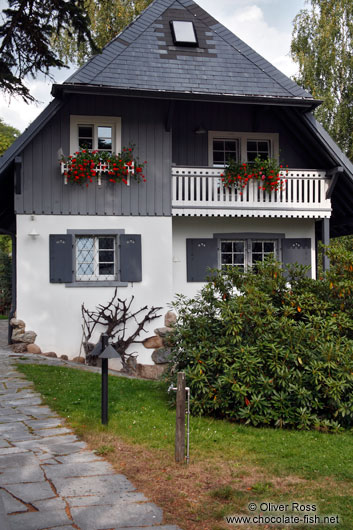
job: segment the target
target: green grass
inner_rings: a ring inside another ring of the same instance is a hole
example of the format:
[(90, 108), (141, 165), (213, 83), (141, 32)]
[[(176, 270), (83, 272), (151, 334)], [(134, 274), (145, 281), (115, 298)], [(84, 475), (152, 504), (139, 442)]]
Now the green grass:
[[(169, 403), (170, 399), (164, 383), (109, 376), (109, 426), (104, 428), (100, 423), (101, 383), (100, 375), (73, 369), (39, 365), (19, 365), (19, 369), (33, 381), (51, 407), (67, 418), (76, 426), (84, 425), (93, 429), (114, 432), (135, 443), (152, 447), (174, 451), (175, 421), (175, 412)], [(311, 431), (290, 431), (268, 428), (255, 428), (207, 418), (191, 417), (191, 442), (192, 452), (202, 456), (212, 453), (241, 458), (245, 455), (254, 463), (269, 468), (277, 474), (293, 473), (307, 478), (322, 477), (334, 477), (338, 480), (353, 480), (353, 431), (337, 434), (328, 434)]]
[[(340, 514), (345, 522), (338, 527), (349, 530), (353, 528), (351, 509), (353, 502), (352, 488), (353, 480), (353, 435), (351, 431), (338, 434), (328, 434), (311, 431), (307, 432), (279, 430), (268, 428), (254, 428), (213, 419), (191, 417), (191, 458), (195, 460), (219, 458), (230, 463), (229, 473), (234, 477), (244, 464), (258, 466), (274, 476), (284, 477), (292, 475), (310, 480), (311, 487), (302, 493), (307, 502), (318, 501), (322, 514)], [(116, 434), (131, 443), (145, 446), (149, 448), (166, 450), (172, 455), (174, 451), (175, 423), (175, 409), (171, 406), (165, 383), (109, 376), (109, 425), (105, 427), (101, 425), (100, 417), (101, 391), (100, 387), (101, 381), (100, 375), (73, 369), (41, 365), (19, 365), (18, 369), (34, 382), (36, 388), (44, 397), (47, 403), (61, 415), (67, 418), (79, 433), (89, 430)], [(286, 499), (286, 493), (277, 492), (270, 481), (253, 485), (251, 498), (262, 498), (284, 502), (297, 499)], [(233, 493), (230, 487), (213, 492), (215, 497), (231, 498)], [(103, 454), (110, 452), (110, 447), (103, 445), (100, 450)], [(329, 484), (335, 480), (334, 488)]]
[(0, 315), (0, 320), (8, 320), (8, 315)]

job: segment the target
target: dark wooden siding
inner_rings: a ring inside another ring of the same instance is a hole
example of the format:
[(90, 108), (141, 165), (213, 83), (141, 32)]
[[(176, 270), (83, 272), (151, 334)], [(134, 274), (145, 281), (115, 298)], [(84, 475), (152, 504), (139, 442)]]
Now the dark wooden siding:
[[(169, 102), (164, 100), (76, 95), (70, 97), (61, 109), (23, 151), (23, 171), (22, 194), (14, 196), (16, 213), (92, 215), (138, 215), (171, 216), (171, 164), (181, 165), (208, 166), (208, 134), (196, 135), (195, 131), (200, 125), (207, 130), (279, 133), (280, 160), (291, 168), (323, 169), (322, 155), (298, 128), (298, 121), (291, 121), (291, 113), (277, 108), (235, 104), (176, 101), (171, 124), (171, 132), (166, 131)], [(141, 161), (147, 160), (147, 182), (138, 184), (133, 179), (130, 187), (120, 184), (105, 183), (100, 187), (93, 185), (87, 187), (64, 185), (56, 154), (61, 147), (65, 154), (69, 154), (70, 115), (120, 116), (122, 120), (122, 146), (127, 146), (131, 143), (135, 144), (135, 153)]]
[(173, 124), (173, 162), (177, 165), (208, 166), (208, 134), (197, 135), (194, 131), (201, 126), (207, 130), (222, 131), (278, 133), (279, 137), (280, 159), (291, 168), (316, 169), (322, 169), (322, 156), (303, 134), (303, 131), (294, 132), (298, 125), (292, 122), (290, 113), (284, 113), (280, 108), (242, 105), (238, 104), (210, 103), (176, 102)]
[[(156, 215), (160, 216), (171, 215), (171, 133), (165, 132), (165, 125), (168, 109), (168, 102), (160, 102), (153, 100), (102, 97), (74, 96), (43, 129), (23, 151), (23, 193), (15, 198), (16, 213), (91, 215)], [(56, 153), (61, 147), (65, 155), (69, 154), (70, 114), (106, 116), (122, 116), (122, 146), (135, 145), (135, 153), (141, 161), (148, 160), (146, 172), (147, 182), (138, 184), (133, 179), (129, 187), (123, 184), (103, 183), (101, 187), (92, 184), (87, 188), (83, 186), (64, 185)]]

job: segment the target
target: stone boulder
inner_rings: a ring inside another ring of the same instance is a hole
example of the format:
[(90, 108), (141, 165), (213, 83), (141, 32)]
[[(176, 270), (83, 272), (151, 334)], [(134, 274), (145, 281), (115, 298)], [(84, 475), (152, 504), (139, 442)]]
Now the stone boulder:
[(174, 326), (176, 322), (177, 318), (176, 314), (172, 311), (168, 311), (165, 316), (164, 321), (165, 327), (170, 328)]
[(160, 337), (164, 338), (165, 337), (169, 334), (173, 332), (173, 329), (169, 327), (162, 327), (154, 330), (154, 333)]
[(10, 323), (11, 327), (16, 328), (25, 329), (25, 322), (23, 320), (19, 320), (15, 318), (12, 318), (10, 321)]
[(152, 358), (153, 362), (157, 365), (169, 363), (172, 354), (170, 349), (162, 347), (157, 349), (152, 353)]
[(61, 354), (60, 359), (68, 361), (68, 356), (66, 355), (62, 355)]
[(44, 356), (52, 358), (57, 358), (57, 354), (54, 352), (45, 352), (47, 353), (43, 353)]
[(25, 343), (15, 343), (17, 344), (13, 344), (11, 348), (14, 353), (23, 353), (27, 352), (27, 344)]
[(149, 337), (143, 341), (143, 343), (144, 347), (150, 349), (154, 349), (163, 347), (163, 341), (161, 337), (157, 335), (155, 336), (153, 336)]
[(167, 364), (149, 365), (137, 364), (136, 367), (136, 374), (137, 376), (142, 378), (156, 380), (160, 378), (164, 373), (168, 366), (168, 362)]
[(82, 364), (85, 364), (85, 359), (82, 357), (79, 356), (75, 357), (71, 360), (74, 362)]
[(29, 331), (25, 332), (23, 328), (16, 328), (12, 334), (11, 338), (12, 342), (19, 343), (23, 343), (32, 344), (34, 343), (37, 336), (35, 332), (31, 331)]
[(27, 345), (27, 352), (33, 354), (41, 354), (42, 352), (39, 346), (35, 344), (32, 343)]

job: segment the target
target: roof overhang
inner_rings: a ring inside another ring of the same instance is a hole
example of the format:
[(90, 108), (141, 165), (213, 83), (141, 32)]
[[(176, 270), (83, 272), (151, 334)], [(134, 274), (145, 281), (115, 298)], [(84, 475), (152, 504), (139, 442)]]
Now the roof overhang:
[(216, 102), (246, 104), (250, 104), (297, 107), (302, 108), (306, 111), (315, 109), (323, 101), (312, 98), (288, 97), (288, 98), (272, 96), (230, 94), (224, 93), (185, 92), (157, 90), (142, 90), (134, 88), (121, 88), (110, 86), (104, 86), (80, 84), (73, 84), (65, 83), (63, 84), (53, 84), (52, 89), (52, 95), (59, 98), (66, 94), (83, 94), (132, 97), (174, 100), (185, 100), (205, 102)]

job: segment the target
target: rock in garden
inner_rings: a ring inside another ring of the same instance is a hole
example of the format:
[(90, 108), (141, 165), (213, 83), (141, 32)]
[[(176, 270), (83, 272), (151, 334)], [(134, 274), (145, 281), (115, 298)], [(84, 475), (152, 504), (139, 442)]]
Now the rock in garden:
[(168, 364), (151, 365), (147, 365), (137, 364), (136, 371), (136, 375), (143, 378), (150, 379), (159, 379), (163, 374), (168, 366)]
[(42, 353), (40, 347), (38, 345), (34, 344), (28, 344), (27, 347), (27, 352), (33, 354), (40, 354)]
[(176, 322), (177, 318), (176, 314), (172, 311), (168, 311), (165, 316), (164, 321), (165, 327), (169, 328), (174, 326)]
[(15, 318), (12, 318), (10, 321), (10, 323), (11, 327), (15, 328), (19, 328), (24, 329), (25, 327), (25, 322), (23, 320), (19, 320)]
[(66, 360), (68, 360), (68, 356), (66, 355), (62, 355), (61, 354), (60, 359), (68, 361)]
[(47, 352), (43, 354), (44, 356), (53, 358), (57, 358), (57, 354), (54, 352)]
[(143, 344), (145, 348), (152, 349), (161, 348), (163, 345), (163, 341), (161, 337), (156, 335), (156, 336), (149, 337), (143, 341)]
[(79, 356), (75, 357), (71, 360), (74, 362), (83, 364), (85, 363), (85, 359), (82, 357)]
[(24, 342), (28, 344), (32, 344), (34, 343), (37, 336), (37, 334), (33, 331), (26, 331), (22, 336), (22, 342)]
[(154, 330), (154, 333), (159, 336), (163, 338), (164, 337), (166, 337), (169, 333), (173, 332), (173, 329), (169, 327), (162, 327)]
[(15, 343), (17, 344), (13, 344), (11, 348), (14, 353), (25, 353), (27, 350), (27, 344), (25, 343)]
[(23, 339), (24, 333), (24, 329), (19, 329), (15, 328), (12, 333), (11, 338), (12, 342), (19, 343), (25, 342), (21, 339)]
[(152, 359), (154, 363), (158, 365), (160, 364), (164, 364), (169, 362), (172, 354), (170, 349), (161, 347), (155, 350), (152, 354)]

